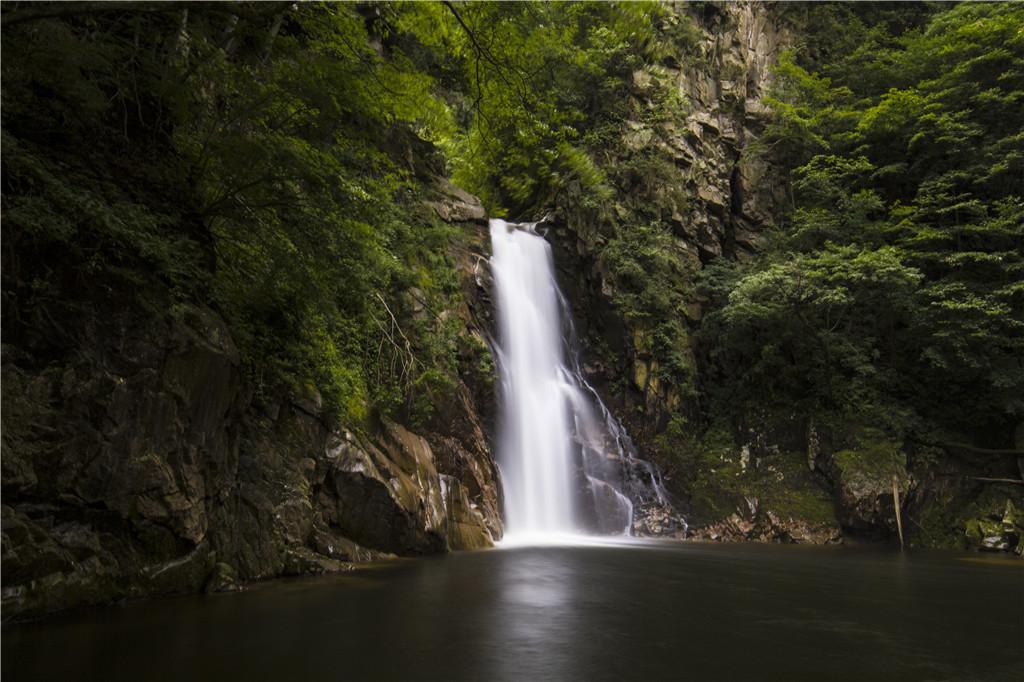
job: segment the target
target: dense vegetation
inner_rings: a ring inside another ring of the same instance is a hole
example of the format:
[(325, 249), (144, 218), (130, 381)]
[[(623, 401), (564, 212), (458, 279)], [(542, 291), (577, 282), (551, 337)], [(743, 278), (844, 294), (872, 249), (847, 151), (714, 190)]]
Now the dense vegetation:
[[(413, 286), (427, 305), (441, 306), (457, 287), (444, 255), (449, 236), (421, 207), (422, 182), (400, 160), (417, 140), (412, 130), (445, 113), (428, 93), (429, 78), (395, 60), (385, 60), (372, 48), (367, 22), (355, 6), (227, 5), (137, 5), (119, 11), (79, 4), (60, 7), (14, 4), (4, 13), (4, 341), (34, 348), (44, 364), (75, 345), (75, 323), (108, 293), (137, 298), (154, 309), (189, 302), (211, 303), (225, 314), (258, 391), (299, 390), (305, 382), (319, 387), (338, 415), (358, 422), (372, 405), (391, 410), (419, 387), (442, 380), (451, 369), (452, 329), (433, 319), (399, 339), (391, 309), (399, 310), (398, 294)], [(429, 148), (419, 170), (431, 169)]]
[(1007, 447), (1024, 413), (1024, 146), (1019, 118), (1024, 98), (1024, 12), (1013, 4), (965, 4), (937, 11), (911, 6), (902, 10), (832, 6), (816, 7), (807, 43), (777, 66), (776, 118), (758, 144), (791, 166), (791, 204), (766, 253), (748, 265), (718, 264), (704, 279), (706, 292), (719, 307), (701, 331), (712, 341), (713, 373), (704, 381), (717, 398), (715, 410), (736, 415), (759, 409), (801, 412), (829, 429), (838, 441), (868, 426), (879, 432), (876, 437), (930, 443), (960, 439), (962, 434), (995, 448)]

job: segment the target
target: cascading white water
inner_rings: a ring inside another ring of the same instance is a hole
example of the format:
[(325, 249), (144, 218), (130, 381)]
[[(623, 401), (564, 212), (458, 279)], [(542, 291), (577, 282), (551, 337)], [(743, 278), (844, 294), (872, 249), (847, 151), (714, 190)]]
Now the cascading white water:
[(535, 224), (514, 225), (501, 220), (490, 221), (492, 248), (491, 268), (495, 283), (500, 338), (495, 350), (501, 375), (503, 400), (499, 436), (499, 458), (504, 486), (506, 539), (551, 537), (582, 532), (629, 535), (632, 531), (634, 504), (670, 507), (655, 467), (633, 456), (630, 441), (592, 387), (585, 382), (574, 351), (574, 335), (567, 306), (555, 279), (552, 254), (548, 243), (535, 232)]
[(530, 231), (516, 228), (501, 220), (490, 220), (493, 256), (491, 264), (497, 296), (500, 342), (497, 351), (502, 381), (503, 404), (499, 453), (504, 488), (506, 535), (556, 533), (572, 533), (577, 529), (573, 517), (571, 430), (566, 395), (564, 354), (559, 313), (559, 298), (550, 248), (544, 239)]

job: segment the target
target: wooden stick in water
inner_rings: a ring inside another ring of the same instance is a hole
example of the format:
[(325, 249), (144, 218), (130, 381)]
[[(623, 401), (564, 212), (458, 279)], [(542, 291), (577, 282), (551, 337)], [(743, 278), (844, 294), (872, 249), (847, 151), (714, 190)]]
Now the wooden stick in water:
[(897, 477), (894, 473), (892, 477), (892, 491), (895, 511), (901, 548), (901, 550), (904, 546), (904, 540), (902, 526), (901, 514), (898, 487)]

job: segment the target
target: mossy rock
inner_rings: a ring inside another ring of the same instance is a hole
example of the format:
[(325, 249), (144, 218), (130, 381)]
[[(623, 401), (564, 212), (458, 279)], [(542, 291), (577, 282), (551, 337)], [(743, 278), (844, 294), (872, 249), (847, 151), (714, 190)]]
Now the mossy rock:
[[(780, 453), (782, 454), (761, 460), (761, 467), (768, 476), (763, 476), (756, 486), (762, 500), (762, 505), (776, 512), (779, 516), (797, 518), (813, 523), (826, 524), (837, 524), (833, 498), (818, 482), (805, 465), (802, 453)], [(774, 482), (780, 475), (782, 481)]]
[(987, 551), (1009, 551), (1017, 545), (1013, 537), (1005, 533), (1001, 522), (984, 519), (972, 519), (966, 522), (965, 534), (970, 545), (976, 548)]
[(884, 438), (869, 429), (857, 435), (855, 446), (834, 453), (831, 458), (831, 473), (836, 486), (836, 502), (837, 514), (843, 527), (856, 532), (873, 536), (889, 537), (898, 530), (893, 495), (894, 485), (904, 500), (910, 486), (910, 477), (906, 468), (906, 456), (898, 442)]
[(792, 522), (798, 525), (818, 529), (833, 529), (826, 533), (820, 533), (821, 537), (837, 538), (839, 527), (832, 498), (806, 466), (803, 453), (783, 452), (749, 461), (736, 446), (724, 447), (732, 440), (712, 437), (696, 458), (697, 476), (692, 483), (691, 516), (698, 524), (715, 523), (738, 512), (745, 518), (749, 517), (756, 533)]
[(1011, 498), (1000, 499), (1000, 491), (994, 489), (985, 492), (969, 507), (968, 511), (978, 515), (963, 521), (964, 536), (969, 548), (985, 551), (1016, 551), (1019, 555), (1023, 543), (1021, 541), (1024, 536), (1024, 519)]
[(208, 593), (231, 592), (241, 590), (237, 572), (234, 567), (229, 564), (222, 562), (218, 562), (214, 566), (203, 590)]
[(859, 444), (857, 448), (841, 450), (832, 456), (833, 463), (840, 475), (850, 478), (855, 477), (871, 484), (891, 486), (891, 480), (894, 475), (902, 482), (907, 478), (906, 467), (906, 457), (896, 440), (873, 440)]

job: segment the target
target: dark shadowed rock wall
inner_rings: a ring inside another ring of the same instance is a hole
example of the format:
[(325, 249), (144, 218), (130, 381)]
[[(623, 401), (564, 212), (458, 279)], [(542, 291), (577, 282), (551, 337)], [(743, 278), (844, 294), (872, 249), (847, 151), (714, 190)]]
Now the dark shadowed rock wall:
[[(469, 373), (442, 407), (442, 415), (418, 432), (391, 421), (358, 431), (330, 421), (315, 390), (257, 404), (240, 368), (239, 357), (225, 321), (211, 308), (186, 305), (163, 312), (96, 302), (94, 316), (82, 323), (73, 357), (65, 363), (36, 367), (15, 347), (4, 347), (3, 373), (4, 416), (2, 530), (4, 619), (32, 617), (57, 609), (147, 595), (236, 588), (239, 582), (289, 575), (337, 571), (392, 555), (411, 555), (490, 546), (502, 534), (496, 473), (478, 404), (490, 409), (492, 398), (485, 373)], [(485, 226), (483, 209), (476, 199), (440, 181), (431, 206), (467, 237), (456, 239), (451, 258), (465, 275), (465, 301), (447, 314), (459, 316), (480, 349), (465, 362), (484, 362), (487, 354), (478, 295), (473, 268)]]

